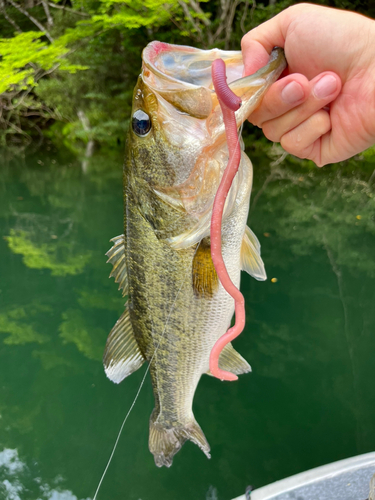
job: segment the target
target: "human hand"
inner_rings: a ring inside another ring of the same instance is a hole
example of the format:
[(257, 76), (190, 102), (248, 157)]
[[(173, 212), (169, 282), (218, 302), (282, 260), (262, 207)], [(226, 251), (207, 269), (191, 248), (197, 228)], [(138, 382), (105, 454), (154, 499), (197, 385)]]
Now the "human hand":
[(252, 74), (266, 63), (273, 46), (284, 47), (289, 74), (271, 86), (258, 109), (250, 115), (249, 121), (262, 128), (267, 138), (275, 142), (279, 142), (286, 151), (301, 158), (311, 159), (319, 166), (344, 160), (375, 144), (375, 21), (355, 13), (307, 4), (298, 4), (285, 10), (275, 17), (246, 34), (241, 41), (246, 75)]

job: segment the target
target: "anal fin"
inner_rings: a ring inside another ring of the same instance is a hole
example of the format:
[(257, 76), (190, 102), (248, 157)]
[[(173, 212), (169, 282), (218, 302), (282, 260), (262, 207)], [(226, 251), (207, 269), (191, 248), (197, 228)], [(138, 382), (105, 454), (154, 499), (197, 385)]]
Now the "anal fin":
[(247, 225), (246, 228), (242, 243), (241, 250), (241, 269), (245, 271), (250, 275), (259, 281), (263, 281), (267, 279), (264, 264), (261, 258), (260, 253), (260, 245), (259, 241), (255, 235)]
[(119, 284), (119, 290), (122, 289), (123, 290), (122, 295), (124, 296), (128, 294), (128, 282), (126, 265), (125, 254), (125, 239), (124, 235), (120, 235), (110, 240), (114, 244), (111, 248), (106, 254), (108, 257), (107, 263), (110, 262), (113, 266), (112, 273), (111, 271), (110, 277), (115, 277), (115, 282)]
[(126, 306), (125, 310), (111, 331), (108, 337), (103, 358), (103, 362), (106, 374), (109, 379), (115, 383), (119, 383), (125, 378), (142, 366), (145, 360), (140, 350), (134, 335), (132, 326), (130, 320), (128, 307)]
[[(220, 355), (219, 360), (219, 368), (230, 372), (234, 374), (238, 375), (251, 372), (251, 367), (248, 363), (233, 347), (231, 343), (230, 343), (225, 346)], [(208, 370), (207, 374), (212, 376), (211, 372)]]

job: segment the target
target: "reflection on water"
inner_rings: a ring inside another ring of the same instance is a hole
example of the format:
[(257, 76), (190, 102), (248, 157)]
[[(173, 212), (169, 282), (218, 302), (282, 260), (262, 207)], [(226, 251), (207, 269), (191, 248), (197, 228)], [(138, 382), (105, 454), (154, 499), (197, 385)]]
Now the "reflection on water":
[[(5, 449), (0, 454), (0, 469), (2, 476), (6, 478), (0, 484), (0, 490), (1, 498), (15, 500), (22, 500), (26, 492), (27, 483), (35, 484), (34, 491), (40, 499), (53, 500), (78, 500), (76, 496), (71, 492), (66, 490), (51, 489), (50, 485), (42, 482), (41, 477), (35, 477), (29, 467), (19, 459), (17, 450)], [(58, 488), (59, 484), (63, 482), (63, 478), (57, 477), (53, 483)], [(86, 500), (90, 500), (88, 497)]]
[[(170, 470), (158, 470), (148, 449), (148, 419), (153, 406), (151, 386), (148, 379), (125, 429), (98, 498), (116, 500), (230, 499), (244, 492), (248, 483), (257, 487), (308, 468), (375, 449), (375, 395), (373, 362), (375, 314), (374, 301), (375, 267), (375, 193), (370, 178), (374, 167), (363, 162), (363, 170), (314, 169), (291, 161), (269, 167), (257, 167), (250, 224), (260, 239), (268, 276), (276, 280), (260, 283), (244, 275), (242, 286), (246, 301), (247, 327), (235, 346), (251, 364), (254, 372), (229, 385), (204, 376), (195, 396), (194, 411), (212, 447), (212, 458), (209, 462), (195, 446), (187, 442)], [(107, 335), (123, 309), (123, 300), (109, 274), (104, 255), (110, 246), (109, 239), (122, 232), (121, 159), (111, 165), (106, 158), (92, 158), (85, 175), (77, 164), (46, 158), (30, 159), (27, 163), (3, 166), (0, 170), (0, 368), (0, 500), (80, 500), (92, 498), (120, 426), (138, 388), (144, 370), (138, 371), (118, 387), (106, 380), (100, 360)]]

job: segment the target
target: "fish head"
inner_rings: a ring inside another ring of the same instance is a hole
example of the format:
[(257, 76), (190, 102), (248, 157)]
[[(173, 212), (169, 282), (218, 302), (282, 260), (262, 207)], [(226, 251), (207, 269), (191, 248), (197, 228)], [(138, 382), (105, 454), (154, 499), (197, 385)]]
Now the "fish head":
[[(168, 187), (181, 184), (188, 179), (204, 147), (211, 142), (210, 134), (206, 127), (207, 119), (211, 116), (214, 104), (214, 93), (211, 76), (211, 66), (214, 59), (221, 56), (225, 57), (222, 51), (205, 51), (194, 48), (174, 45), (158, 42), (152, 42), (144, 50), (142, 56), (143, 62), (142, 71), (134, 91), (129, 146), (134, 161), (133, 166), (137, 173), (153, 186)], [(240, 76), (239, 64), (230, 64), (230, 74), (233, 80)], [(228, 53), (233, 60), (240, 61), (240, 53)]]
[(242, 104), (236, 115), (238, 128), (259, 103), (266, 90), (278, 77), (286, 66), (282, 49), (274, 51), (267, 66), (250, 77), (242, 78), (244, 66), (241, 51), (203, 50), (192, 47), (173, 45), (155, 41), (150, 43), (144, 50), (142, 56), (142, 71), (134, 91), (130, 136), (128, 144), (130, 152), (132, 173), (143, 180), (167, 204), (183, 210), (197, 222), (204, 213), (206, 221), (212, 206), (214, 197), (228, 158), (222, 113), (212, 81), (211, 70), (213, 60), (221, 58), (225, 61), (227, 81), (232, 91), (241, 98)]

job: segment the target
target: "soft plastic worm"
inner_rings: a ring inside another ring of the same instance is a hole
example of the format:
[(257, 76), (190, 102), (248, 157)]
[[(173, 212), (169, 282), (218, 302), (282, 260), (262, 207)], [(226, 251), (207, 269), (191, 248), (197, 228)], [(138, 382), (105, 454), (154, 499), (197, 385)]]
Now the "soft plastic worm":
[[(240, 97), (233, 93), (227, 83), (225, 62), (221, 59), (217, 59), (213, 61), (212, 68), (212, 77), (213, 83), (215, 90), (217, 96), (224, 115), (223, 104), (232, 111), (237, 111), (240, 107), (242, 102)], [(225, 122), (226, 132), (228, 129), (227, 125)], [(235, 130), (236, 138), (237, 136), (237, 127)], [(224, 117), (224, 123), (225, 121), (225, 115)], [(233, 115), (234, 118), (234, 112)]]
[(216, 342), (210, 354), (209, 365), (212, 375), (222, 380), (236, 381), (238, 377), (230, 372), (220, 369), (218, 364), (220, 355), (224, 347), (243, 331), (245, 324), (245, 312), (244, 297), (231, 280), (228, 273), (222, 256), (221, 245), (221, 229), (223, 212), (226, 198), (235, 176), (238, 170), (241, 158), (241, 151), (238, 137), (236, 121), (234, 112), (241, 106), (241, 99), (232, 92), (228, 86), (226, 79), (225, 64), (222, 59), (216, 59), (212, 65), (212, 80), (222, 111), (229, 153), (229, 159), (217, 192), (214, 201), (211, 222), (210, 234), (211, 238), (211, 256), (219, 279), (223, 287), (235, 299), (235, 324), (222, 336)]

